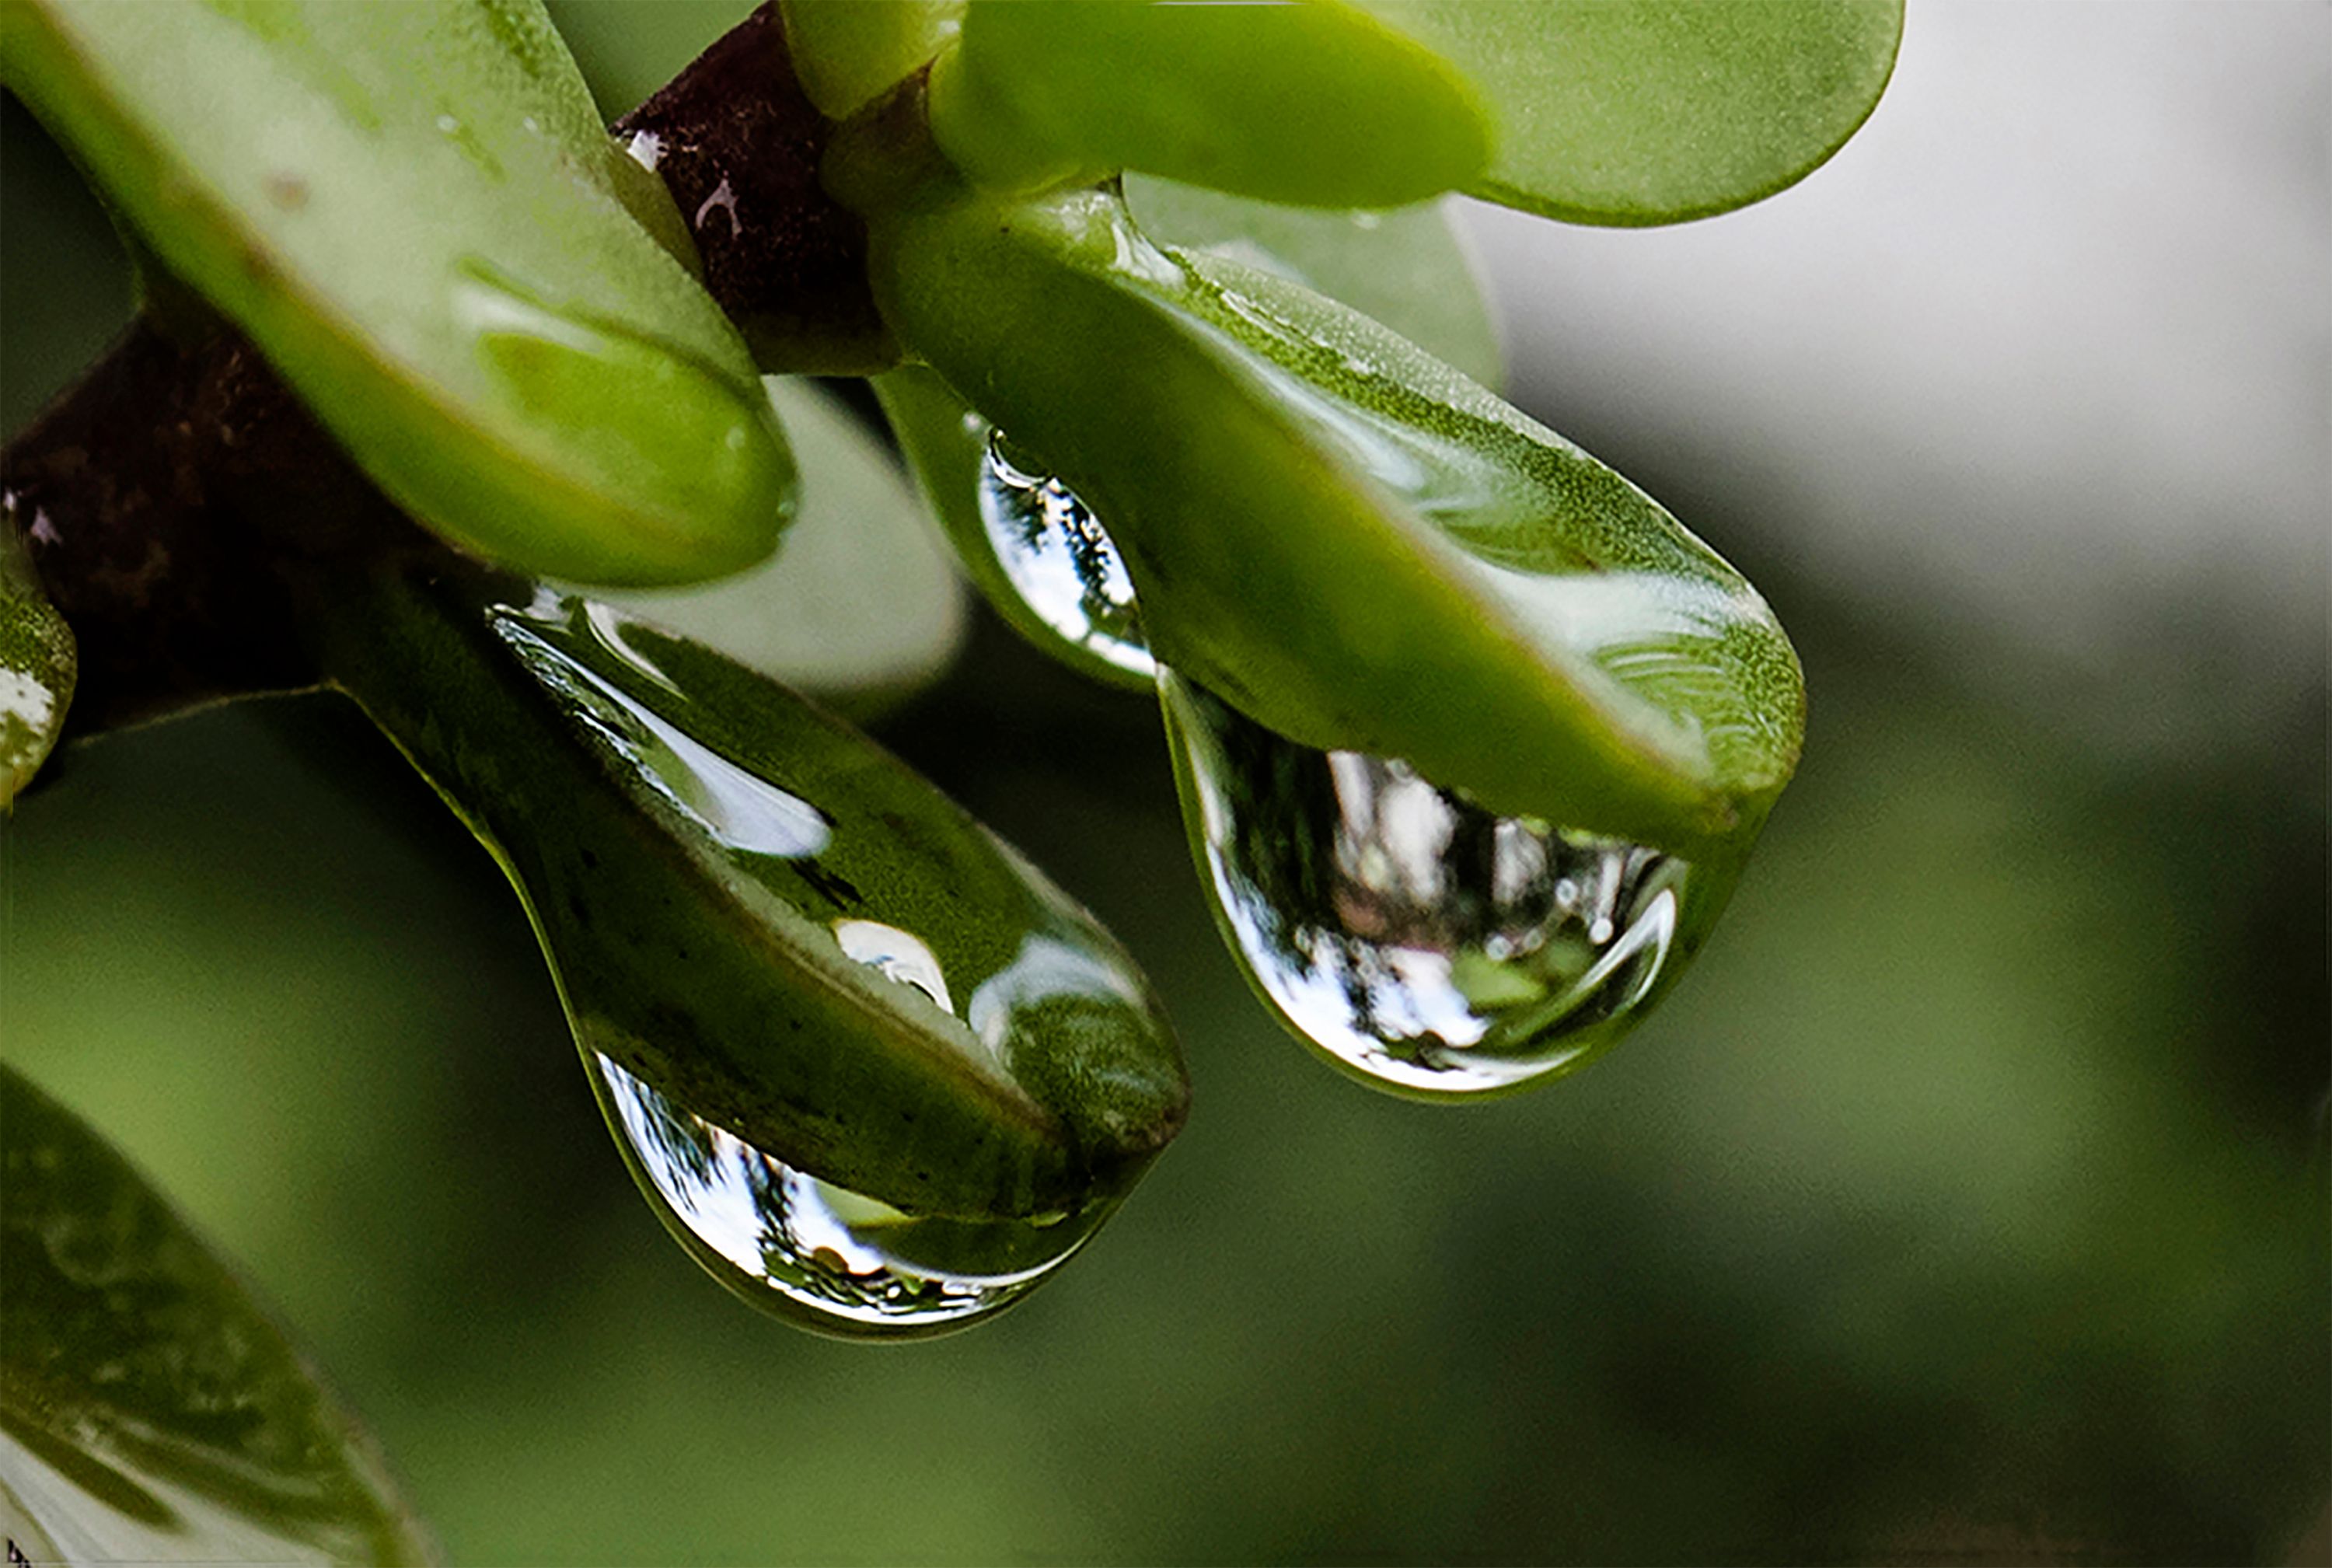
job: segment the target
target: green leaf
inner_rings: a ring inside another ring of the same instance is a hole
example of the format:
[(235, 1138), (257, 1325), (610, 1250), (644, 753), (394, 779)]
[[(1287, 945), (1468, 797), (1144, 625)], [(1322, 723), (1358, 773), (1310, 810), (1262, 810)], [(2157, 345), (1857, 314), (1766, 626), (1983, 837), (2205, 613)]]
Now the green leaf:
[(860, 0), (779, 0), (779, 9), (797, 77), (814, 105), (828, 118), (841, 120), (923, 65), (959, 33), (966, 0), (886, 0), (877, 5)]
[[(1265, 204), (1136, 175), (1123, 182), (1127, 202), (1143, 233), (1154, 240), (1264, 268), (1355, 305), (1486, 383), (1496, 384), (1501, 370), (1496, 335), (1461, 243), (1443, 206), (1419, 206), (1381, 213), (1334, 212)], [(968, 572), (1003, 617), (1035, 645), (1093, 678), (1145, 693), (1152, 685), (1147, 659), (1127, 659), (1110, 636), (1071, 636), (1030, 606), (1000, 559), (982, 502), (992, 426), (927, 369), (911, 367), (885, 374), (873, 382), (899, 442)]]
[(1869, 116), (1889, 77), (1902, 28), (1902, 0), (1535, 0), (1530, 4), (1456, 0), (1361, 0), (1369, 9), (1438, 50), (1473, 80), (1491, 109), (1496, 150), (1486, 174), (1467, 186), (1473, 195), (1548, 216), (1591, 225), (1645, 225), (1679, 222), (1735, 209), (1788, 187), (1829, 158)]
[(1382, 211), (1333, 211), (1264, 203), (1146, 176), (1129, 175), (1123, 183), (1124, 200), (1140, 231), (1158, 244), (1186, 252), (1202, 252), (1281, 275), (1371, 317), (1486, 387), (1496, 388), (1505, 380), (1498, 333), (1470, 250), (1455, 227), (1448, 203), (1420, 204)]
[(0, 1503), (14, 1561), (54, 1562), (421, 1563), (434, 1555), (368, 1440), (244, 1286), (128, 1162), (81, 1121), (5, 1066), (0, 1066)]
[(938, 678), (958, 649), (967, 626), (961, 582), (900, 465), (835, 398), (803, 380), (770, 378), (766, 388), (793, 436), (803, 480), (803, 507), (776, 558), (740, 576), (684, 589), (594, 595), (863, 719)]
[[(347, 582), (316, 605), (311, 624), (320, 660), (494, 851), (530, 910), (588, 1066), (605, 1060), (686, 1113), (794, 1167), (908, 1214), (979, 1219), (1076, 1211), (1122, 1194), (1180, 1125), (1187, 1090), (1180, 1052), (1141, 974), (1105, 932), (1014, 852), (869, 741), (765, 677), (604, 606), (446, 569)], [(898, 943), (929, 970), (932, 995), (878, 967), (859, 942), (872, 934)]]
[(742, 342), (712, 300), (634, 214), (678, 231), (663, 186), (614, 148), (569, 56), (535, 0), (348, 5), (330, 0), (216, 0), (149, 6), (93, 0), (17, 0), (0, 12), (6, 80), (69, 147), (153, 253), (242, 328), (387, 493), (452, 540), (521, 568), (594, 582), (682, 583), (741, 569), (769, 552), (791, 505), (792, 467)]
[(44, 595), (17, 538), (19, 525), (11, 497), (0, 496), (0, 813), (4, 813), (37, 771), (60, 737), (77, 674), (77, 648), (69, 626)]
[(1725, 564), (1627, 481), (1376, 323), (1272, 275), (1215, 257), (1171, 255), (1148, 245), (1106, 192), (1084, 192), (1024, 206), (974, 200), (880, 217), (872, 226), (872, 277), (886, 317), (904, 342), (1075, 490), (1107, 525), (1132, 576), (1152, 648), (1253, 718), (1306, 746), (1394, 756), (1492, 808), (1686, 851), (1753, 826), (1795, 766), (1803, 697), (1795, 659), (1763, 600)]
[(1488, 127), (1467, 83), (1440, 58), (1341, 0), (1262, 6), (1154, 5), (1137, 0), (970, 0), (958, 46), (934, 62), (929, 85), (931, 128), (943, 152), (979, 183), (1023, 192), (1130, 168), (1266, 200), (1332, 207), (1389, 207), (1436, 196), (1477, 177), (1488, 158)]

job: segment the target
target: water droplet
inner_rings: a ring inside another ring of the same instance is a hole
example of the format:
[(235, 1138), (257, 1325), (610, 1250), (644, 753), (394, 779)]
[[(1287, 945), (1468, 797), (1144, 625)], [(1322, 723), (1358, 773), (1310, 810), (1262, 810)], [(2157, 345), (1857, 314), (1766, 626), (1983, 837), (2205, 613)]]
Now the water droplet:
[(917, 1217), (810, 1174), (676, 1104), (605, 1056), (592, 1056), (593, 1080), (634, 1170), (662, 1219), (692, 1254), (733, 1290), (810, 1328), (846, 1337), (912, 1337), (948, 1332), (993, 1315), (1019, 1299), (1076, 1250), (1116, 1206), (1113, 1200), (1097, 1202), (1071, 1216), (1053, 1212), (1008, 1220)]
[(980, 483), (979, 506), (989, 543), (1008, 580), (1032, 613), (1066, 640), (1132, 674), (1147, 677), (1157, 669), (1143, 634), (1134, 589), (1116, 546), (1094, 512), (1058, 479), (1025, 471), (1012, 461), (999, 433), (990, 431)]
[(1168, 670), (1159, 679), (1209, 887), (1247, 972), (1290, 1027), (1353, 1073), (1401, 1092), (1447, 1096), (1505, 1089), (1579, 1065), (1622, 1034), (1669, 985), (1722, 906), (1738, 865), (1691, 864), (1661, 851), (1487, 811), (1393, 760), (1302, 747), (1252, 722), (1202, 688)]

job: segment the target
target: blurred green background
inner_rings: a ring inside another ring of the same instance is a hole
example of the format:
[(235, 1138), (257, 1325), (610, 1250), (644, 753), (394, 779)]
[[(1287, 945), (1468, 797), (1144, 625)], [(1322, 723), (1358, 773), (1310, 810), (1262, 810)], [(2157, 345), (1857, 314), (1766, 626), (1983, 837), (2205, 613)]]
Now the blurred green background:
[[(1604, 1064), (1534, 1095), (1454, 1110), (1381, 1099), (1321, 1069), (1253, 1003), (1215, 939), (1188, 864), (1153, 710), (1056, 672), (984, 618), (954, 675), (882, 724), (881, 734), (1088, 901), (1152, 971), (1185, 1035), (1198, 1090), (1191, 1128), (1096, 1244), (1022, 1309), (958, 1339), (897, 1349), (827, 1343), (758, 1317), (681, 1256), (634, 1191), (599, 1122), (522, 917), (492, 865), (352, 710), (320, 698), (244, 705), (81, 748), (0, 831), (0, 1030), (7, 1059), (113, 1136), (259, 1281), (371, 1424), (455, 1562), (2321, 1561), (2332, 1405), (2327, 1142), (2326, 699), (2321, 539), (2298, 551), (2316, 618), (2261, 607), (2242, 573), (2193, 574), (2175, 595), (2123, 587), (2128, 540), (2038, 494), (2024, 525), (1984, 536), (1986, 569), (2008, 581), (2087, 559), (2072, 636), (2033, 637), (1971, 577), (1860, 570), (1822, 473), (1745, 449), (1723, 397), (1689, 418), (1639, 416), (1707, 381), (1664, 362), (1572, 375), (1532, 345), (1563, 341), (1564, 301), (1539, 312), (1493, 236), (1521, 400), (1659, 494), (1760, 583), (1800, 642), (1815, 702), (1809, 757), (1717, 941), (1663, 1012)], [(102, 215), (13, 100), (0, 121), (0, 422), (14, 430), (127, 319), (128, 283)], [(662, 81), (740, 7), (607, 4), (557, 7), (611, 113)], [(1989, 483), (1983, 454), (1901, 464), (1892, 528), (1906, 550)], [(2127, 473), (2055, 384), (2009, 383), (2011, 416), (2058, 424), (2062, 487)], [(2322, 493), (2327, 334), (2321, 304), (2284, 324), (2303, 356), (2295, 494)], [(2332, 270), (2320, 147), (2302, 179), (2295, 266)], [(1747, 252), (1791, 226), (1793, 196), (1703, 229)], [(1742, 428), (1784, 419), (1817, 355), (1739, 405)], [(1928, 311), (1916, 272), (1868, 280), (1907, 319)], [(1897, 91), (1916, 129), (1923, 34), (1916, 15)], [(1978, 32), (1926, 34), (1941, 56), (1981, 60)], [(1900, 194), (1868, 220), (1917, 228), (1917, 202)]]

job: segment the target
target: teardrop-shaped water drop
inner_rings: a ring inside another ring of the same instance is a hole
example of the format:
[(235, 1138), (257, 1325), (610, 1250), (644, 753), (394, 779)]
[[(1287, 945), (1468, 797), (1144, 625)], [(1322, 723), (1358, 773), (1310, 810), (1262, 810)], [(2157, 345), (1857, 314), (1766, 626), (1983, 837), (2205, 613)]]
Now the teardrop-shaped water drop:
[(1145, 678), (1155, 671), (1132, 582), (1116, 546), (1094, 512), (1058, 478), (1025, 470), (1015, 462), (1000, 432), (990, 431), (979, 482), (978, 504), (988, 544), (1009, 585), (1034, 615), (1061, 637), (1117, 668)]
[(1073, 1215), (1057, 1211), (1020, 1219), (971, 1220), (917, 1216), (810, 1174), (680, 1105), (605, 1056), (589, 1057), (592, 1082), (634, 1172), (670, 1229), (699, 1261), (731, 1288), (814, 1330), (844, 1337), (921, 1337), (951, 1331), (1011, 1305), (1066, 1260), (1118, 1206), (1114, 1199), (1091, 1203)]
[(1182, 1122), (1188, 1089), (1179, 1050), (1143, 977), (1104, 931), (1008, 847), (863, 737), (752, 671), (598, 603), (447, 575), (373, 584), (330, 627), (330, 666), (497, 852), (531, 912), (590, 1076), (627, 1162), (665, 1227), (722, 1283), (761, 1307), (836, 1335), (917, 1335), (960, 1327), (1010, 1304), (1067, 1257), (1113, 1209)]
[(1392, 759), (1305, 748), (1256, 723), (1190, 680), (1165, 670), (1159, 678), (1191, 832), (1219, 919), (1251, 980), (1291, 1028), (1345, 1069), (1395, 1092), (1444, 1097), (1508, 1089), (1579, 1066), (1622, 1035), (1668, 989), (1721, 909), (1738, 872), (1739, 854), (1692, 863), (1658, 850), (1486, 810)]

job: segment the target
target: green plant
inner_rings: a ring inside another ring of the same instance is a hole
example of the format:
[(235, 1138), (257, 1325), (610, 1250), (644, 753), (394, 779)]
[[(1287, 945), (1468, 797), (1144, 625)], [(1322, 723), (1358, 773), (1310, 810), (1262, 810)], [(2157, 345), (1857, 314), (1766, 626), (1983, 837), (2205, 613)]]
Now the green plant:
[[(113, 6), (13, 0), (4, 15), (7, 75), (113, 201), (148, 282), (148, 322), (8, 452), (7, 505), (28, 561), (7, 566), (5, 766), (13, 794), (52, 742), (223, 697), (325, 684), (351, 694), (495, 853), (527, 902), (619, 1146), (674, 1236), (746, 1297), (836, 1333), (926, 1334), (1005, 1306), (1092, 1234), (1181, 1123), (1180, 1055), (1141, 976), (1108, 936), (1014, 854), (783, 680), (863, 713), (931, 672), (948, 590), (931, 576), (806, 645), (785, 632), (916, 548), (907, 502), (864, 437), (768, 374), (867, 377), (971, 578), (1040, 645), (1104, 679), (1160, 689), (1200, 872), (1257, 990), (1303, 1039), (1369, 1082), (1429, 1097), (1515, 1088), (1584, 1063), (1654, 1005), (1706, 936), (1797, 756), (1802, 704), (1794, 655), (1755, 592), (1640, 491), (1496, 398), (1496, 349), (1438, 212), (1401, 206), (1459, 188), (1573, 221), (1662, 223), (1735, 207), (1799, 178), (1854, 130), (1885, 83), (1899, 22), (1892, 5), (1188, 7), (1007, 0), (866, 7), (809, 0), (758, 14), (607, 137), (546, 16), (526, 5)], [(71, 1386), (11, 1422), (141, 1465)], [(773, 407), (795, 431), (807, 512), (778, 564), (702, 595), (624, 596), (730, 574), (766, 556), (794, 504), (795, 465)], [(54, 1250), (49, 1209), (20, 1220), (13, 1185), (7, 1231)], [(795, 569), (816, 527), (831, 577)]]

